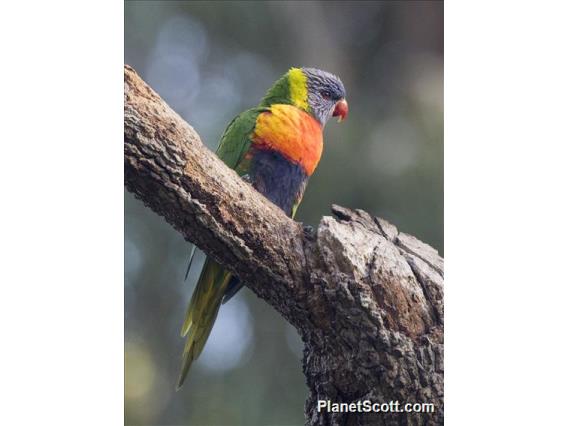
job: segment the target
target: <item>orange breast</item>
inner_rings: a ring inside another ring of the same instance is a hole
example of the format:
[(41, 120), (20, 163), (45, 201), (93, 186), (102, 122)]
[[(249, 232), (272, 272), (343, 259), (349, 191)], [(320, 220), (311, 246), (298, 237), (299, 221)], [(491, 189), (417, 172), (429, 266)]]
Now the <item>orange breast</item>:
[(320, 159), (323, 148), (323, 136), (321, 124), (309, 114), (291, 105), (277, 104), (271, 106), (270, 111), (262, 113), (258, 116), (253, 137), (253, 142), (257, 148), (275, 150), (290, 160), (301, 165), (309, 176), (313, 173)]

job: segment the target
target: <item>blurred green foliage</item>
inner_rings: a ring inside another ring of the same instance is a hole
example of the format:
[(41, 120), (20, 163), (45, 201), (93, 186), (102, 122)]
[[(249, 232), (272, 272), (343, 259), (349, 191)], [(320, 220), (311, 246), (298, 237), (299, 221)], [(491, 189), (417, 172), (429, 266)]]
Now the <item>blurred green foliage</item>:
[[(385, 218), (443, 252), (443, 2), (399, 2), (125, 2), (125, 62), (131, 65), (196, 130), (211, 149), (215, 149), (223, 129), (234, 115), (257, 104), (270, 84), (291, 66), (314, 66), (340, 75), (345, 85), (350, 108), (350, 118), (340, 125), (330, 121), (325, 132), (325, 147), (322, 160), (308, 187), (296, 219), (315, 226), (333, 203), (364, 210)], [(303, 406), (307, 391), (301, 369), (301, 345), (296, 332), (272, 309), (246, 289), (223, 308), (205, 352), (191, 371), (183, 390), (174, 392), (183, 343), (178, 331), (200, 267), (197, 261), (187, 282), (182, 282), (190, 247), (167, 223), (125, 192), (125, 420), (131, 425), (282, 425), (303, 424)]]

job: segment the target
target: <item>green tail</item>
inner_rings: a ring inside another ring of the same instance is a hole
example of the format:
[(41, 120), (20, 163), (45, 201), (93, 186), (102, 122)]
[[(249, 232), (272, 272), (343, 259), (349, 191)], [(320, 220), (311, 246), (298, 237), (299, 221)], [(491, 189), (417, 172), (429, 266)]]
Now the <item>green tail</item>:
[(216, 318), (226, 289), (232, 275), (223, 269), (220, 265), (210, 258), (207, 258), (192, 296), (181, 331), (181, 336), (187, 338), (183, 354), (182, 367), (178, 381), (177, 389), (181, 388), (193, 361), (200, 355), (212, 329)]

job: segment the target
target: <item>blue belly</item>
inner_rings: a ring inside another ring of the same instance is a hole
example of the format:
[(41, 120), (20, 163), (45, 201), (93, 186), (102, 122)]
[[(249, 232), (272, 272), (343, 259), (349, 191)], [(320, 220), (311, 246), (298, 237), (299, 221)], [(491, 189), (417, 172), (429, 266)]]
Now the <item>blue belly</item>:
[(293, 206), (296, 200), (302, 197), (308, 177), (302, 167), (290, 161), (276, 151), (254, 149), (252, 158), (250, 171), (249, 175), (254, 187), (267, 198), (282, 209), (287, 215), (291, 215)]

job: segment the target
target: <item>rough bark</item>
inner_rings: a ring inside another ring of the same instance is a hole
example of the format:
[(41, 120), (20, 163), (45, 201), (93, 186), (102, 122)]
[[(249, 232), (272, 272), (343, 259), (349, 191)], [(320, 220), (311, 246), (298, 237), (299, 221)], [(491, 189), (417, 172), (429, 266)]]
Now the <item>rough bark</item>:
[[(323, 217), (315, 232), (310, 232), (288, 217), (240, 178), (203, 145), (193, 128), (183, 120), (129, 67), (125, 65), (125, 122), (124, 126), (125, 178), (126, 187), (154, 211), (162, 216), (188, 240), (194, 243), (245, 281), (251, 290), (281, 313), (285, 319), (296, 327), (305, 343), (303, 365), (309, 391), (305, 407), (306, 423), (312, 425), (357, 425), (442, 424), (443, 418), (443, 260), (434, 249), (390, 224), (363, 211), (332, 206), (333, 216)], [(402, 403), (434, 403), (434, 413), (335, 413), (318, 410), (318, 400), (346, 403), (367, 400), (380, 403), (395, 401)]]

